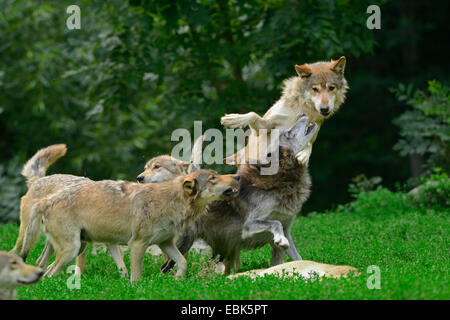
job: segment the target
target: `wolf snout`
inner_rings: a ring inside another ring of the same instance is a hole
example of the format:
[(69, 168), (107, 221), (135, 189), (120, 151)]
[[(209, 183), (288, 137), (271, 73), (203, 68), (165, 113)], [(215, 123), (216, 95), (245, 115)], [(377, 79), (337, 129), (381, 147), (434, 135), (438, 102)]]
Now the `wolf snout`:
[(144, 181), (145, 177), (146, 176), (140, 175), (138, 176), (137, 177), (137, 182), (142, 183)]
[(240, 175), (235, 175), (233, 178), (237, 181), (241, 180), (240, 179)]
[(329, 106), (321, 106), (320, 109), (320, 113), (325, 116), (329, 114), (330, 110)]

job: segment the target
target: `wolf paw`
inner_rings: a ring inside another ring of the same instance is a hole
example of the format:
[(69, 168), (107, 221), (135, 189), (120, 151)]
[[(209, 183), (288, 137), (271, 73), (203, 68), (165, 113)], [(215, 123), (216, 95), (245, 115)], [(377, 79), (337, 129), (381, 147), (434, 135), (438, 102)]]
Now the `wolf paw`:
[(289, 243), (288, 239), (284, 236), (280, 235), (275, 235), (274, 237), (274, 241), (275, 245), (282, 249), (286, 249), (289, 248)]
[(252, 114), (227, 114), (221, 118), (221, 124), (227, 128), (233, 129), (236, 128), (242, 128), (248, 126), (252, 118)]
[(296, 154), (296, 158), (299, 164), (303, 166), (307, 166), (308, 165), (310, 156), (312, 152), (312, 148), (309, 144), (305, 149)]

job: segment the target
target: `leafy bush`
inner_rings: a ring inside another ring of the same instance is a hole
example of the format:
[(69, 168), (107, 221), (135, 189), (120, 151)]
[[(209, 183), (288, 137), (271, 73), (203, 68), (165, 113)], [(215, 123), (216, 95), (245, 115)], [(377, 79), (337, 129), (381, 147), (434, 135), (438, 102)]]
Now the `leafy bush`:
[(394, 146), (394, 150), (398, 151), (401, 156), (414, 155), (412, 154), (424, 155), (427, 157), (425, 165), (425, 174), (430, 174), (433, 167), (441, 167), (443, 171), (448, 173), (450, 168), (449, 139), (450, 141), (450, 93), (449, 86), (441, 84), (440, 82), (434, 80), (428, 82), (428, 93), (418, 90), (413, 91), (413, 86), (410, 84), (407, 88), (401, 83), (398, 88), (391, 89), (395, 94), (398, 100), (406, 102), (412, 109), (406, 111), (392, 122), (400, 127), (401, 138)]
[(442, 173), (440, 174), (434, 174), (426, 179), (422, 179), (423, 183), (419, 190), (418, 194), (416, 198), (416, 203), (421, 205), (425, 205), (428, 209), (429, 207), (438, 208), (450, 208), (450, 179), (446, 173)]
[(367, 178), (364, 174), (360, 174), (351, 179), (353, 183), (349, 184), (348, 188), (348, 192), (353, 196), (351, 197), (357, 198), (358, 194), (375, 190), (376, 186), (380, 184), (382, 182), (382, 178), (378, 176), (373, 177), (371, 178)]
[(20, 174), (21, 166), (17, 159), (13, 159), (5, 165), (0, 163), (0, 224), (17, 220), (19, 216), (20, 196), (25, 192), (26, 186), (24, 179)]

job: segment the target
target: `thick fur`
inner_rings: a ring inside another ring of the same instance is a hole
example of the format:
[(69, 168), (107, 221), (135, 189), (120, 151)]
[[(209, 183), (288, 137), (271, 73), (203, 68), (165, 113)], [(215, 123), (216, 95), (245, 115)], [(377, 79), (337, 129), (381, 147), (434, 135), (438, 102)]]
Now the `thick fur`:
[(356, 275), (360, 274), (356, 268), (349, 266), (340, 266), (321, 263), (305, 260), (300, 261), (293, 261), (265, 269), (258, 269), (236, 274), (230, 275), (227, 277), (230, 279), (245, 276), (252, 278), (261, 277), (268, 275), (275, 275), (279, 277), (291, 277), (298, 278), (300, 277), (305, 280), (324, 277), (329, 278), (336, 278), (347, 277), (348, 274), (353, 272)]
[[(249, 146), (255, 146), (266, 145), (262, 140), (266, 137), (258, 135), (261, 129), (267, 130), (270, 136), (270, 130), (276, 128), (290, 128), (303, 113), (308, 116), (311, 122), (316, 123), (320, 128), (323, 122), (337, 112), (345, 100), (348, 85), (344, 75), (346, 60), (344, 56), (335, 61), (327, 62), (319, 62), (294, 66), (299, 76), (289, 78), (284, 81), (284, 87), (280, 99), (261, 117), (254, 112), (243, 114), (227, 114), (221, 118), (221, 123), (228, 128), (241, 128), (249, 126), (252, 130), (247, 146), (225, 160), (227, 164), (245, 163), (252, 159), (259, 159), (261, 150), (257, 148), (249, 148)], [(312, 149), (312, 144), (317, 139), (318, 129), (309, 146), (300, 152), (297, 157), (301, 163), (307, 166)]]
[[(22, 174), (27, 178), (28, 192), (21, 198), (20, 217), (20, 225), (19, 234), (14, 247), (10, 252), (16, 254), (20, 254), (24, 261), (38, 240), (41, 232), (41, 219), (33, 220), (33, 224), (30, 226), (30, 220), (31, 208), (43, 198), (52, 194), (66, 187), (76, 186), (80, 184), (93, 183), (92, 179), (66, 174), (56, 174), (49, 176), (45, 176), (48, 167), (58, 159), (66, 154), (67, 148), (65, 144), (60, 144), (47, 147), (40, 150), (23, 166)], [(107, 244), (109, 250), (119, 270), (123, 276), (127, 276), (127, 271), (120, 253), (117, 247)], [(46, 268), (49, 259), (53, 252), (53, 246), (47, 241), (44, 249), (37, 262), (40, 268)], [(86, 261), (86, 251), (82, 251), (80, 255), (77, 259), (77, 273), (80, 273), (84, 268)], [(27, 228), (31, 229), (27, 234)], [(29, 236), (25, 239), (26, 234)]]
[(214, 171), (201, 170), (191, 174), (158, 184), (141, 184), (122, 181), (107, 180), (67, 187), (50, 196), (43, 199), (32, 208), (31, 223), (44, 217), (44, 230), (56, 253), (56, 259), (46, 272), (47, 276), (57, 275), (90, 241), (118, 244), (128, 244), (131, 251), (131, 281), (137, 281), (141, 278), (143, 258), (148, 245), (157, 244), (165, 254), (176, 262), (178, 267), (177, 277), (185, 274), (187, 266), (186, 260), (176, 248), (173, 242), (175, 237), (206, 211), (206, 207), (210, 202), (232, 196), (237, 185), (238, 176), (232, 175), (219, 176)]
[(16, 300), (16, 288), (23, 285), (30, 285), (36, 283), (44, 273), (42, 269), (25, 264), (21, 258), (17, 255), (1, 251), (0, 252), (0, 300)]
[(44, 148), (40, 150), (30, 159), (27, 162), (24, 166), (21, 173), (25, 177), (26, 177), (28, 182), (34, 178), (40, 178), (45, 176), (47, 170), (53, 163), (66, 154), (67, 148), (65, 144), (57, 144)]
[[(237, 271), (240, 267), (240, 250), (257, 248), (269, 243), (272, 247), (272, 255), (271, 266), (281, 263), (286, 252), (294, 260), (301, 260), (290, 232), (291, 227), (297, 214), (310, 194), (311, 179), (306, 166), (299, 163), (295, 157), (298, 152), (307, 145), (314, 135), (316, 129), (312, 129), (307, 135), (304, 134), (308, 121), (308, 117), (301, 117), (293, 128), (283, 133), (280, 137), (279, 162), (279, 171), (274, 175), (260, 175), (260, 165), (243, 164), (238, 166), (238, 173), (241, 177), (238, 196), (232, 200), (214, 202), (208, 208), (208, 213), (196, 221), (177, 241), (178, 248), (184, 254), (189, 250), (195, 239), (200, 238), (210, 245), (214, 257), (218, 256), (221, 263), (217, 271), (228, 273), (233, 269)], [(173, 266), (173, 262), (167, 261), (161, 269), (166, 272)]]
[[(53, 175), (45, 178), (45, 174), (49, 166), (66, 154), (67, 150), (65, 143), (47, 147), (40, 150), (30, 159), (27, 162), (24, 166), (21, 173), (27, 178), (28, 192), (21, 198), (20, 215), (20, 225), (19, 234), (14, 247), (11, 251), (11, 253), (19, 254), (22, 251), (25, 233), (29, 221), (30, 211), (33, 204), (43, 197), (55, 192), (68, 184), (74, 184), (91, 180), (71, 175)], [(28, 253), (24, 253), (21, 257), (25, 260)]]

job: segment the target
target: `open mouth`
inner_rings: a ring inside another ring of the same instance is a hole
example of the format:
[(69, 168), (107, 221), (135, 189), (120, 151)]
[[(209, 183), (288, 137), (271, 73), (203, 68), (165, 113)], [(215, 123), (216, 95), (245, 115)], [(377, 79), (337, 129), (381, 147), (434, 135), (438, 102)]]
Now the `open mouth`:
[(320, 115), (327, 116), (331, 113), (329, 112), (321, 112), (323, 111), (319, 112), (322, 114)]
[(230, 188), (226, 189), (223, 193), (224, 196), (228, 196), (228, 197), (236, 195), (238, 191), (238, 189), (236, 188), (232, 189), (234, 188)]
[(315, 125), (315, 123), (310, 124), (306, 129), (306, 131), (305, 135), (307, 135), (314, 129)]

